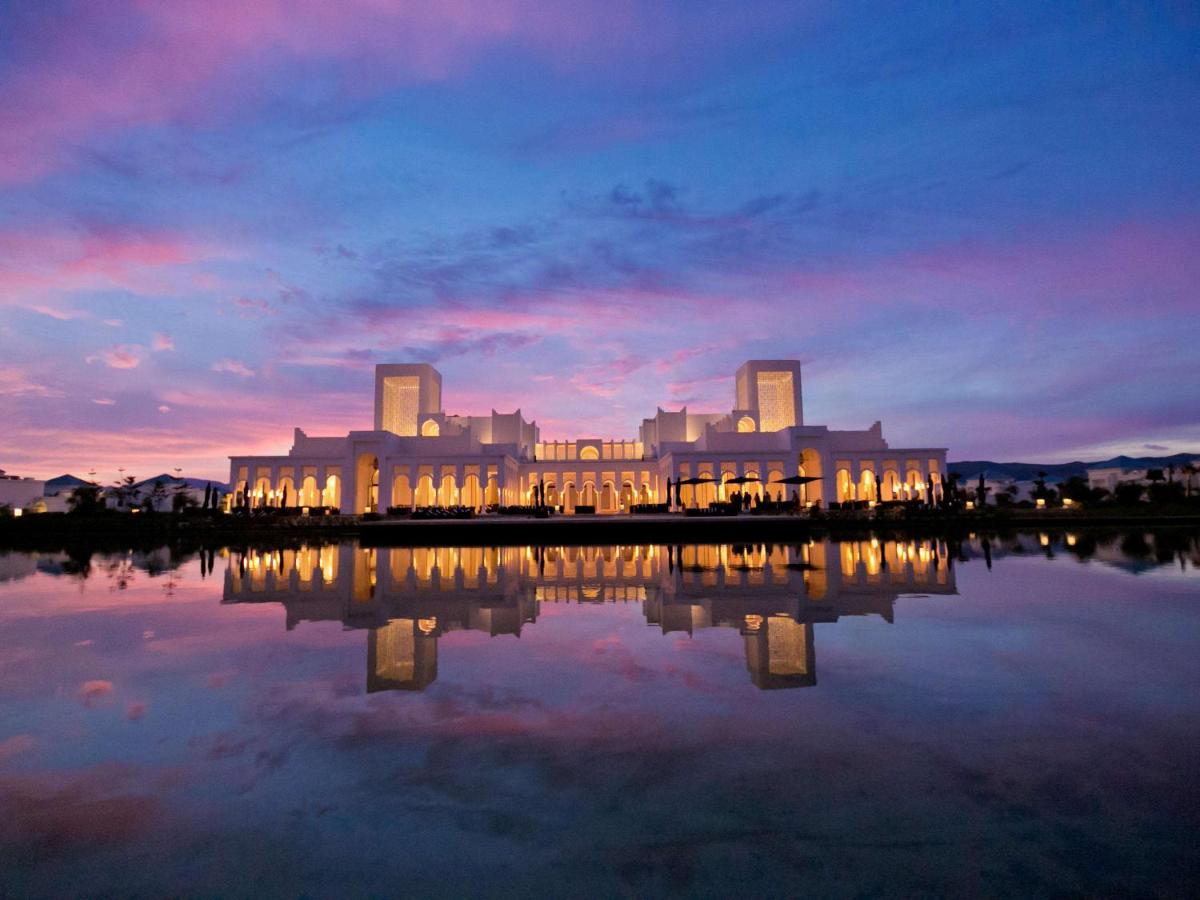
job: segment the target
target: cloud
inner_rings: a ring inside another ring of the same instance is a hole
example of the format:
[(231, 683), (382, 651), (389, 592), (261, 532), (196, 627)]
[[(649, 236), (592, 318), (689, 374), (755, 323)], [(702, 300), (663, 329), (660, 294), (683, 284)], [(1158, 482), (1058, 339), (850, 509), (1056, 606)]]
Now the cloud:
[[(17, 22), (9, 41), (25, 53), (22, 64), (3, 86), (7, 101), (0, 110), (0, 180), (28, 181), (71, 162), (70, 147), (87, 146), (99, 137), (120, 130), (178, 122), (207, 126), (249, 116), (254, 110), (275, 100), (274, 85), (289, 76), (315, 81), (318, 72), (342, 105), (402, 85), (451, 80), (470, 70), (490, 49), (504, 47), (536, 56), (557, 70), (620, 71), (613, 59), (641, 60), (653, 52), (660, 72), (695, 69), (697, 62), (719, 56), (732, 34), (765, 33), (794, 16), (783, 6), (722, 17), (723, 28), (680, 10), (633, 5), (614, 15), (608, 2), (578, 0), (549, 7), (526, 0), (448, 0), (442, 2), (393, 4), (356, 0), (331, 5), (321, 0), (302, 0), (284, 5), (273, 0), (211, 0), (183, 5), (158, 5), (116, 0), (101, 7), (79, 3), (51, 29), (34, 15)], [(662, 33), (672, 33), (676, 40), (664, 46)], [(92, 150), (93, 161), (106, 158)]]
[(80, 686), (79, 695), (85, 706), (93, 706), (102, 698), (112, 693), (114, 687), (112, 681), (102, 680), (90, 680), (85, 682)]
[(226, 358), (218, 361), (212, 364), (212, 371), (219, 373), (231, 374), (244, 378), (250, 378), (255, 376), (255, 371), (244, 363), (238, 360)]
[(85, 357), (88, 363), (102, 362), (111, 369), (133, 369), (138, 367), (142, 360), (144, 348), (139, 345), (117, 345), (107, 350)]
[(1150, 443), (1143, 444), (1144, 449), (1153, 450), (1151, 451), (1167, 452), (1170, 448), (1165, 445)]
[(30, 734), (17, 734), (0, 741), (0, 762), (4, 762), (15, 756), (28, 751), (36, 744), (33, 738)]
[(108, 398), (96, 398), (91, 401), (95, 404), (102, 406), (112, 406), (116, 404), (115, 400)]
[(57, 398), (65, 396), (65, 392), (48, 386), (32, 380), (24, 373), (13, 367), (0, 368), (0, 396), (31, 396), (47, 398)]
[(162, 332), (156, 332), (153, 337), (152, 343), (152, 347), (154, 351), (158, 352), (174, 350), (175, 346), (173, 338), (169, 334)]
[[(0, 304), (23, 307), (64, 322), (89, 317), (90, 312), (65, 308), (52, 298), (56, 295), (102, 289), (119, 289), (138, 294), (178, 294), (184, 287), (175, 280), (176, 270), (233, 254), (212, 244), (191, 240), (172, 231), (146, 227), (92, 223), (83, 227), (42, 227), (34, 225), (0, 230)], [(121, 327), (122, 319), (106, 316), (101, 321), (112, 327)]]
[(157, 411), (164, 414), (171, 412), (171, 406), (164, 404), (162, 404), (157, 407)]

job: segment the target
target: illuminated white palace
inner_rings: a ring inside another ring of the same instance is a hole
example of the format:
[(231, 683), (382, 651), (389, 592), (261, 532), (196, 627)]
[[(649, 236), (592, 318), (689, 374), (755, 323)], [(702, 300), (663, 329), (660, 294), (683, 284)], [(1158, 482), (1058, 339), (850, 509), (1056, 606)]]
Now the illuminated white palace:
[[(580, 508), (602, 513), (628, 512), (634, 505), (668, 503), (667, 482), (684, 482), (679, 495), (684, 506), (706, 506), (737, 490), (787, 500), (795, 490), (803, 503), (937, 498), (947, 459), (945, 448), (893, 449), (883, 438), (879, 421), (862, 431), (837, 431), (803, 422), (800, 362), (793, 360), (751, 360), (736, 371), (735, 408), (725, 414), (659, 410), (642, 422), (637, 440), (586, 438), (542, 442), (537, 422), (527, 422), (520, 411), (479, 416), (446, 415), (442, 405), (442, 375), (428, 364), (388, 364), (375, 367), (375, 428), (336, 437), (311, 437), (297, 427), (287, 456), (231, 456), (231, 481), (238, 500), (248, 492), (249, 505), (326, 506), (348, 514), (431, 506), (531, 505), (539, 484), (544, 486), (546, 504), (571, 514)], [(779, 482), (795, 475), (818, 479), (796, 488)], [(753, 479), (746, 483), (726, 484), (739, 476)]]

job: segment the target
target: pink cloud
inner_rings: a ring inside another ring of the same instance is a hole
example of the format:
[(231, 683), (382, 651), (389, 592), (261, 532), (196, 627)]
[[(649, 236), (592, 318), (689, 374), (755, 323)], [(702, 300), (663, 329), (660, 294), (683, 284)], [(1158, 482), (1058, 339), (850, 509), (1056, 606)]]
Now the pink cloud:
[(255, 376), (255, 371), (244, 363), (238, 360), (225, 358), (217, 361), (211, 367), (213, 372), (228, 374), (232, 374), (244, 378), (251, 378)]
[[(116, 288), (142, 294), (170, 294), (178, 291), (171, 277), (171, 269), (229, 255), (227, 251), (192, 241), (174, 233), (145, 233), (110, 229), (81, 233), (54, 229), (26, 230), (0, 231), (0, 304), (20, 306), (63, 321), (89, 317), (88, 312), (63, 308), (42, 298), (49, 294)], [(120, 320), (108, 319), (105, 324), (119, 326)]]
[(13, 367), (0, 368), (0, 396), (15, 396), (62, 397), (66, 395), (63, 391), (54, 389), (30, 379), (26, 374)]
[(109, 349), (87, 357), (87, 363), (102, 362), (110, 368), (119, 369), (131, 369), (136, 368), (141, 364), (143, 348), (138, 345), (118, 345)]
[(169, 334), (161, 332), (156, 332), (153, 337), (152, 344), (153, 351), (160, 352), (174, 350), (175, 348), (174, 340)]
[(97, 679), (86, 681), (82, 684), (79, 690), (79, 695), (85, 706), (93, 706), (102, 698), (112, 693), (114, 685), (111, 681)]

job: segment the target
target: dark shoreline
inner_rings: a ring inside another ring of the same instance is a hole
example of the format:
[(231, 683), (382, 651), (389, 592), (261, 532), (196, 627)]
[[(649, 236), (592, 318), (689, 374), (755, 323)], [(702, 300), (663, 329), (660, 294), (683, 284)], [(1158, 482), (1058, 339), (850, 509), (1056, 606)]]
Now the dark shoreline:
[(963, 537), (975, 532), (1046, 531), (1185, 528), (1200, 529), (1200, 511), (1172, 509), (1124, 512), (1112, 510), (1084, 511), (1027, 511), (942, 514), (933, 513), (886, 520), (828, 517), (813, 519), (784, 516), (695, 517), (676, 515), (530, 518), (526, 517), (493, 517), (459, 520), (359, 519), (347, 516), (251, 520), (236, 516), (200, 517), (106, 515), (96, 517), (44, 514), (0, 521), (0, 550), (42, 550), (76, 546), (115, 548), (173, 545), (194, 546), (328, 542), (356, 538), (366, 546), (518, 545), (787, 542), (817, 538), (853, 538), (859, 536), (887, 536)]

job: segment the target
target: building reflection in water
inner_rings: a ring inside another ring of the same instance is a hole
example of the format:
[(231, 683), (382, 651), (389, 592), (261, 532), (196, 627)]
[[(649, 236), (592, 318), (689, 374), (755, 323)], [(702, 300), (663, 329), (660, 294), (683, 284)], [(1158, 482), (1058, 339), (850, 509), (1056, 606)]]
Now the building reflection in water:
[(896, 597), (904, 593), (956, 594), (954, 575), (946, 545), (940, 541), (863, 541), (834, 543), (674, 546), (361, 548), (350, 544), (231, 554), (225, 584), (224, 602), (278, 602), (284, 606), (289, 631), (301, 622), (331, 620), (368, 631), (367, 690), (422, 690), (437, 678), (437, 641), (446, 632), (471, 629), (493, 635), (519, 635), (523, 627), (536, 621), (542, 603), (640, 603), (647, 621), (667, 634), (715, 627), (737, 629), (744, 639), (747, 669), (754, 684), (763, 689), (799, 687), (816, 684), (813, 626), (856, 615), (877, 615), (892, 622)]

